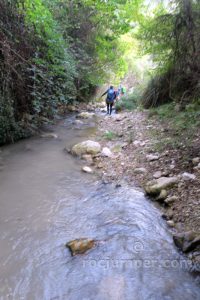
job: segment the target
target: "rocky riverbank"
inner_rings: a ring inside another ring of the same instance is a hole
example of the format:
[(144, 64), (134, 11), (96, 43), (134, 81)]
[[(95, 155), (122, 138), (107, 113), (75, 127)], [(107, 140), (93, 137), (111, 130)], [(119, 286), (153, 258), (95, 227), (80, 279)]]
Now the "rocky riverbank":
[[(111, 116), (103, 115), (98, 118), (98, 128), (96, 140), (101, 146), (102, 151), (98, 150), (95, 154), (86, 151), (82, 157), (85, 162), (85, 166), (89, 167), (88, 172), (95, 172), (102, 178), (105, 183), (114, 182), (118, 188), (125, 181), (132, 185), (137, 186), (144, 189), (151, 200), (162, 210), (163, 216), (167, 223), (174, 237), (174, 241), (177, 246), (192, 259), (197, 267), (200, 262), (200, 204), (199, 193), (200, 189), (199, 185), (200, 179), (200, 158), (195, 150), (199, 141), (197, 137), (193, 145), (193, 150), (189, 149), (183, 145), (183, 148), (171, 148), (163, 143), (162, 152), (157, 146), (159, 142), (166, 140), (172, 133), (167, 126), (156, 119), (148, 117), (148, 112), (135, 111), (133, 112), (125, 112)], [(93, 115), (83, 116), (86, 117), (93, 117)], [(156, 129), (157, 135), (153, 134)]]

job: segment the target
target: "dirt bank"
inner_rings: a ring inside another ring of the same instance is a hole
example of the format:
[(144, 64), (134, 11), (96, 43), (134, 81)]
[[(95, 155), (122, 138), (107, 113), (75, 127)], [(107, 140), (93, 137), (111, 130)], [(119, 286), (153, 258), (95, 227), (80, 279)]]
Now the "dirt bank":
[[(194, 231), (198, 237), (200, 230), (200, 201), (199, 197), (200, 187), (200, 175), (198, 146), (199, 145), (198, 132), (191, 146), (187, 148), (183, 142), (183, 146), (178, 148), (169, 146), (165, 141), (173, 134), (173, 128), (169, 128), (169, 124), (161, 123), (157, 118), (148, 118), (148, 112), (135, 111), (133, 112), (125, 112), (111, 116), (102, 116), (98, 122), (98, 129), (97, 138), (103, 146), (108, 147), (113, 153), (113, 157), (108, 157), (96, 156), (95, 162), (98, 172), (105, 182), (115, 182), (117, 186), (124, 180), (131, 185), (136, 185), (143, 188), (148, 181), (156, 178), (176, 176), (178, 181), (176, 185), (168, 191), (167, 199), (169, 199), (169, 203), (162, 201), (155, 201), (155, 203), (163, 212), (163, 218), (165, 218), (173, 234)], [(195, 262), (200, 262), (200, 253), (198, 248), (194, 247), (195, 251), (189, 253), (189, 257), (192, 257)], [(157, 146), (161, 144), (162, 142), (162, 147)]]

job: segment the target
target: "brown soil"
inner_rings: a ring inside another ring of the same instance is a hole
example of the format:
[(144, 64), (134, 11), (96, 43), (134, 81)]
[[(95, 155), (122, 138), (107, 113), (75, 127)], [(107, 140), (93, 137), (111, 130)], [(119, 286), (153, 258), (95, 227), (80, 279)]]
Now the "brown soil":
[[(200, 188), (200, 169), (194, 166), (192, 159), (199, 156), (199, 138), (197, 133), (190, 147), (185, 147), (184, 142), (182, 147), (176, 148), (164, 143), (171, 135), (176, 134), (168, 124), (161, 123), (157, 118), (148, 118), (148, 112), (133, 111), (135, 112), (125, 112), (111, 116), (104, 116), (99, 119), (97, 138), (103, 146), (106, 146), (114, 152), (114, 158), (101, 157), (101, 156), (95, 158), (95, 163), (105, 182), (114, 182), (117, 184), (124, 180), (133, 186), (143, 187), (147, 181), (152, 180), (155, 172), (161, 171), (163, 176), (179, 176), (179, 184), (169, 191), (171, 196), (177, 196), (177, 200), (169, 206), (165, 204), (158, 204), (167, 219), (172, 219), (175, 223), (175, 227), (171, 230), (186, 231), (193, 230), (200, 233), (200, 200), (199, 196)], [(197, 179), (184, 181), (181, 176), (185, 171), (195, 175)], [(160, 159), (149, 162), (146, 156), (150, 154), (158, 155)], [(145, 168), (147, 172), (138, 174), (136, 168)], [(157, 149), (158, 141), (162, 142), (163, 139), (162, 151)]]

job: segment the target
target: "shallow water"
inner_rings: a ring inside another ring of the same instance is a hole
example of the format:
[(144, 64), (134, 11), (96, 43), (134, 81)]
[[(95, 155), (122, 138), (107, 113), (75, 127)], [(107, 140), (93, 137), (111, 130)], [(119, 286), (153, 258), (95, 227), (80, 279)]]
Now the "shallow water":
[[(200, 290), (191, 274), (184, 269), (187, 264), (184, 257), (177, 252), (167, 228), (158, 211), (144, 196), (142, 192), (125, 186), (117, 189), (111, 185), (102, 185), (94, 175), (88, 175), (80, 172), (82, 162), (63, 151), (66, 144), (68, 148), (77, 142), (86, 139), (95, 132), (95, 124), (89, 123), (79, 129), (72, 125), (73, 117), (59, 122), (53, 129), (59, 135), (59, 139), (49, 139), (35, 138), (2, 148), (2, 161), (4, 168), (0, 173), (0, 265), (1, 269), (0, 286), (0, 299), (56, 300), (60, 299), (79, 300), (118, 300), (159, 300), (200, 299)], [(96, 247), (89, 252), (72, 258), (68, 250), (64, 246), (67, 241), (81, 237), (95, 238), (98, 242)]]

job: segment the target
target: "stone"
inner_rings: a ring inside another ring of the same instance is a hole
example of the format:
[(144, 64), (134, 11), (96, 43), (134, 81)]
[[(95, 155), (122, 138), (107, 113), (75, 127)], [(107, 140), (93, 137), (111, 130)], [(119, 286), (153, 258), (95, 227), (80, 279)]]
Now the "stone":
[(74, 125), (79, 125), (77, 126), (82, 125), (85, 124), (80, 120), (75, 120), (74, 123)]
[(140, 168), (136, 168), (134, 169), (134, 173), (139, 174), (143, 174), (147, 173), (147, 169), (142, 167)]
[(95, 245), (95, 241), (91, 239), (83, 238), (79, 239), (78, 239), (68, 242), (66, 245), (66, 247), (69, 248), (70, 251), (72, 256), (74, 256), (78, 254), (83, 254), (94, 247)]
[(68, 105), (67, 108), (68, 111), (71, 112), (76, 112), (77, 110), (77, 108), (76, 107), (72, 105)]
[(174, 242), (176, 246), (184, 252), (186, 253), (191, 251), (195, 249), (199, 246), (200, 246), (200, 234), (193, 231), (188, 231), (190, 232), (186, 232), (177, 234), (176, 233), (173, 237)]
[(103, 164), (101, 163), (100, 162), (97, 166), (98, 169), (102, 169), (103, 168)]
[(197, 158), (193, 158), (192, 161), (193, 165), (198, 165), (200, 162), (200, 157), (195, 157)]
[(154, 199), (157, 201), (162, 201), (166, 199), (168, 195), (168, 193), (164, 188), (163, 190), (161, 190), (160, 194)]
[(93, 172), (93, 171), (90, 167), (86, 166), (84, 166), (83, 168), (82, 166), (82, 171), (86, 173), (92, 174)]
[(146, 155), (146, 158), (149, 162), (157, 160), (160, 158), (158, 155), (148, 154), (150, 155)]
[(45, 133), (40, 135), (42, 136), (40, 137), (45, 138), (52, 138), (57, 139), (58, 137), (58, 135), (54, 133)]
[(86, 154), (82, 156), (82, 160), (83, 159), (89, 164), (93, 164), (93, 159), (92, 155)]
[(163, 189), (170, 188), (175, 185), (178, 181), (178, 178), (174, 176), (175, 177), (161, 177), (157, 179), (157, 186), (160, 190)]
[(173, 203), (178, 200), (178, 197), (176, 196), (170, 196), (172, 197), (168, 197), (164, 200), (165, 204), (169, 205)]
[(108, 147), (104, 147), (102, 150), (101, 154), (103, 155), (101, 156), (110, 157), (110, 158), (113, 157), (113, 153), (111, 151)]
[(97, 142), (91, 141), (92, 140), (88, 140), (77, 144), (73, 146), (71, 152), (73, 155), (80, 156), (85, 155), (83, 154), (88, 154), (95, 155), (99, 153), (100, 153), (101, 149), (101, 145)]
[(172, 187), (178, 182), (178, 178), (176, 177), (161, 177), (156, 180), (151, 181), (146, 184), (145, 186), (145, 190), (148, 195), (156, 196), (156, 195), (158, 196), (162, 190), (168, 189)]
[(175, 227), (175, 224), (173, 220), (168, 220), (167, 223), (168, 226), (171, 227)]
[(83, 112), (79, 114), (78, 113), (77, 118), (85, 119), (89, 119), (94, 117), (95, 115), (95, 113), (87, 112)]
[(192, 181), (196, 179), (196, 176), (193, 174), (186, 172), (184, 172), (181, 176), (183, 180), (188, 181)]
[(160, 171), (158, 171), (154, 173), (153, 176), (156, 180), (157, 179), (161, 177), (162, 176), (162, 172)]

